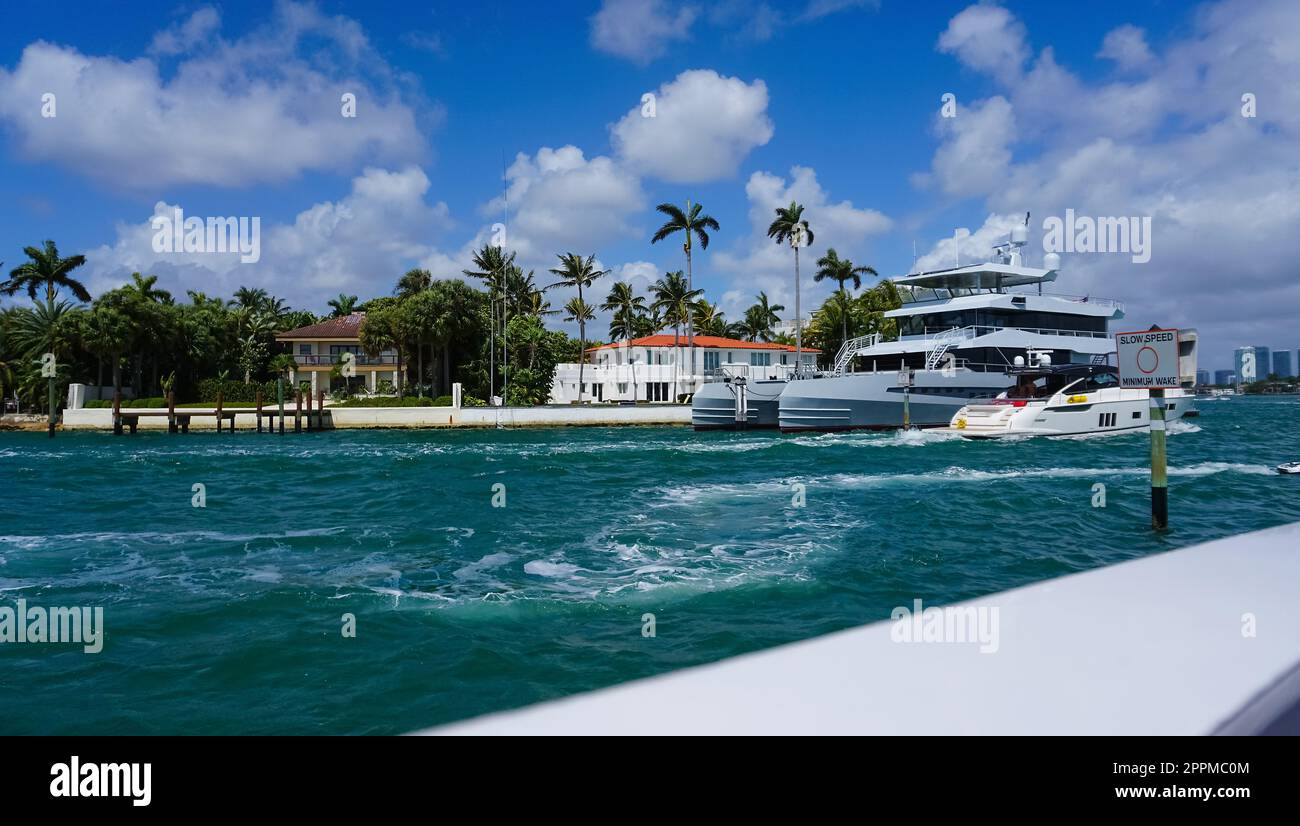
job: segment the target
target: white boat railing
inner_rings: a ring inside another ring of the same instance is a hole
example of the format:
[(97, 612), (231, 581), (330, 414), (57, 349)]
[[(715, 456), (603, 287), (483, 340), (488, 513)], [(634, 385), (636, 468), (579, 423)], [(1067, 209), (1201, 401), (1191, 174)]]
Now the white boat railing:
[(854, 356), (861, 350), (874, 346), (881, 341), (881, 333), (874, 333), (869, 335), (857, 337), (849, 340), (844, 343), (838, 352), (834, 362), (833, 371), (837, 375), (843, 373)]

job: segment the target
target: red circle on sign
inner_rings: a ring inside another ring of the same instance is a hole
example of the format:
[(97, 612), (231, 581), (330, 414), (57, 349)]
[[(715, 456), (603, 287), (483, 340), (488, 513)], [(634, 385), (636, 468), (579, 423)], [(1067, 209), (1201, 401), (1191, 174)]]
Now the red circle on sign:
[[(1159, 356), (1156, 350), (1149, 346), (1144, 346), (1137, 352), (1136, 361), (1139, 370), (1145, 374), (1151, 374), (1158, 368), (1159, 362)], [(1149, 370), (1143, 365), (1144, 359), (1144, 353), (1151, 353), (1150, 358), (1154, 360)]]

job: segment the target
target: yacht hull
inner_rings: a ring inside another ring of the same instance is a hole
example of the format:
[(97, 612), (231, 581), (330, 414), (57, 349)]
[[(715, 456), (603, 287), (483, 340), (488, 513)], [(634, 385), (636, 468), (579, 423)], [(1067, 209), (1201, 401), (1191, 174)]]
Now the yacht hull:
[(785, 380), (751, 380), (745, 385), (744, 392), (745, 411), (743, 420), (737, 420), (736, 412), (737, 402), (736, 394), (738, 389), (729, 382), (718, 381), (705, 383), (695, 392), (692, 402), (692, 424), (696, 431), (709, 430), (773, 429), (778, 427), (778, 400), (787, 384)]
[[(903, 426), (904, 393), (895, 372), (850, 374), (791, 382), (780, 398), (778, 422), (782, 432), (898, 429)], [(999, 372), (979, 372), (960, 369), (951, 371), (915, 371), (908, 407), (910, 425), (918, 427), (947, 427), (958, 410), (973, 398), (991, 397), (1013, 385), (1012, 379)]]

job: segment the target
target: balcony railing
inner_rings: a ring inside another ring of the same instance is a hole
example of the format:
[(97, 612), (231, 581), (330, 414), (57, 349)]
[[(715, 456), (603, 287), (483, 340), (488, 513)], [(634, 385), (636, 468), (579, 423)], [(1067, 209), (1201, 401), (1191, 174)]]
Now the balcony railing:
[[(340, 355), (294, 355), (295, 360), (299, 365), (308, 366), (332, 366), (340, 363)], [(398, 357), (394, 355), (369, 356), (364, 354), (355, 354), (354, 364), (358, 366), (372, 366), (391, 365), (395, 366), (399, 364)]]

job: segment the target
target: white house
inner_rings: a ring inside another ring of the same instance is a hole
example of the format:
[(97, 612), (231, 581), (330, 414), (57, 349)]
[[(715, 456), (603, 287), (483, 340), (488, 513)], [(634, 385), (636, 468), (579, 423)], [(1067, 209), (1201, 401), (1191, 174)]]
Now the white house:
[[(684, 333), (675, 340), (673, 334), (658, 334), (587, 349), (582, 369), (583, 400), (595, 402), (644, 401), (653, 402), (671, 402), (683, 395), (693, 393), (708, 378), (720, 375), (722, 368), (744, 366), (749, 372), (771, 377), (786, 377), (795, 371), (795, 346), (700, 335), (694, 336), (694, 346), (690, 347)], [(550, 402), (557, 405), (575, 402), (579, 399), (579, 365), (575, 363), (558, 364), (552, 386)], [(813, 370), (820, 351), (806, 347), (803, 352), (804, 370)]]

